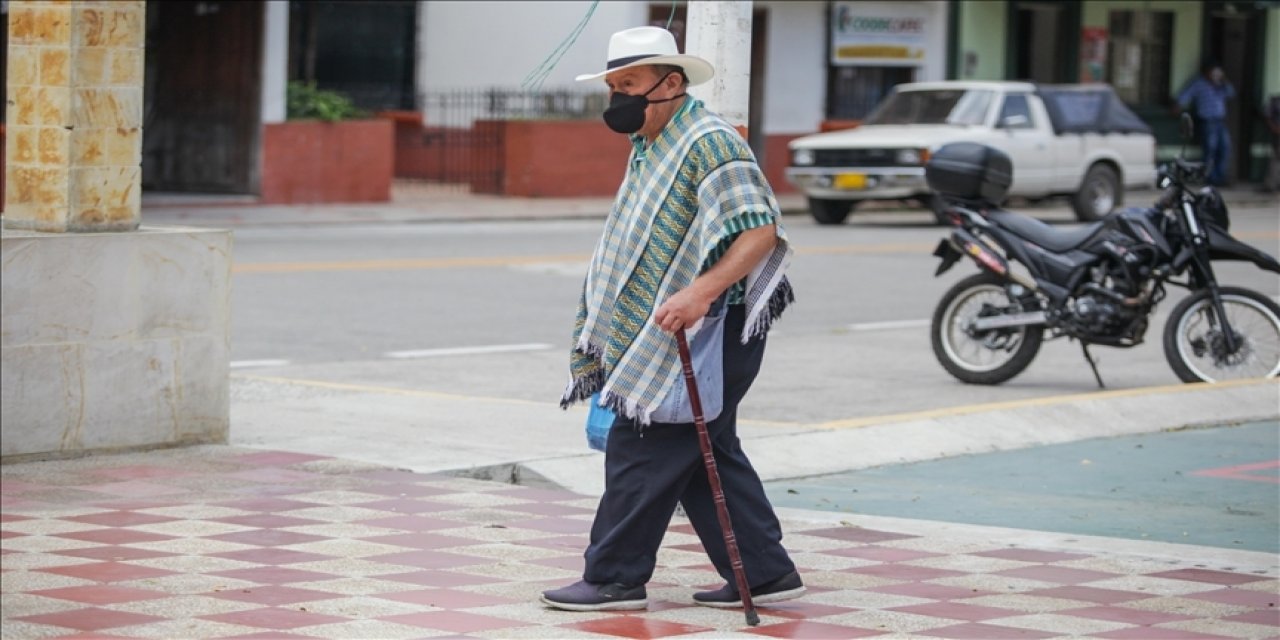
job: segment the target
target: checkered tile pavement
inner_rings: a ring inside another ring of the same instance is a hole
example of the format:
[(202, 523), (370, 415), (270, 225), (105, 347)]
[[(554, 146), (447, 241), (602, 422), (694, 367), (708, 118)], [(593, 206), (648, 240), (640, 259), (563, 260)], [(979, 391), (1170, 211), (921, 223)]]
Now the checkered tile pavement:
[(3, 638), (598, 638), (703, 637), (851, 638), (877, 636), (959, 638), (1280, 638), (1276, 574), (1223, 570), (1163, 559), (1012, 546), (999, 540), (957, 541), (944, 536), (867, 528), (848, 523), (785, 520), (786, 540), (811, 591), (800, 600), (760, 608), (761, 626), (745, 627), (741, 611), (695, 607), (689, 593), (720, 584), (686, 521), (674, 520), (663, 546), (646, 613), (574, 613), (548, 610), (536, 601), (540, 591), (577, 580), (595, 499), (563, 492), (436, 475), (420, 475), (310, 455), (206, 446), (150, 453), (7, 465), (0, 469), (0, 568)]

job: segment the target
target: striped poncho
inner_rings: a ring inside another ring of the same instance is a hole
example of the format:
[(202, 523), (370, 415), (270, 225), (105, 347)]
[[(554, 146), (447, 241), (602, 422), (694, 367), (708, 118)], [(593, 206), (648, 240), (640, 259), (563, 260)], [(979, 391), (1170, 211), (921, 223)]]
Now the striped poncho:
[(630, 159), (627, 172), (590, 263), (576, 318), (570, 366), (571, 379), (561, 401), (562, 408), (600, 392), (601, 403), (621, 415), (647, 425), (654, 409), (682, 377), (675, 337), (656, 325), (652, 314), (670, 295), (689, 286), (698, 275), (715, 263), (741, 231), (773, 222), (779, 239), (775, 248), (744, 281), (730, 290), (730, 302), (746, 304), (746, 325), (739, 339), (744, 343), (767, 330), (794, 298), (784, 272), (792, 252), (780, 223), (778, 203), (745, 141), (729, 124), (704, 108), (701, 102), (690, 98), (647, 149), (638, 144)]

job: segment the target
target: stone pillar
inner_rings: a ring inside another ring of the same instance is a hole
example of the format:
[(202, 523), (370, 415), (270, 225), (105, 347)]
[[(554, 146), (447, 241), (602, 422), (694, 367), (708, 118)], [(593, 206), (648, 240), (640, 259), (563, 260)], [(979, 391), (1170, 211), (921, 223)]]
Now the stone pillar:
[(210, 442), (226, 443), (229, 431), (229, 346), (231, 237), (229, 231), (140, 226), (144, 0), (10, 1), (4, 224), (0, 235), (0, 415), (0, 462)]
[(6, 187), (4, 209), (4, 228), (53, 232), (134, 231), (140, 224), (140, 215), (145, 15), (144, 0), (14, 0), (10, 1), (7, 91)]

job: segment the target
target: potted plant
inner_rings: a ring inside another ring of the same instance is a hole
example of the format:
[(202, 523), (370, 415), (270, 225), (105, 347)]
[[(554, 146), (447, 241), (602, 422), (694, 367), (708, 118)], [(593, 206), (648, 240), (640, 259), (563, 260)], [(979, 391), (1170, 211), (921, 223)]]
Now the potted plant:
[(394, 164), (394, 124), (389, 120), (370, 117), (340, 93), (317, 88), (313, 83), (290, 82), (287, 88), (287, 122), (265, 125), (263, 135), (263, 164), (260, 200), (265, 203), (383, 202), (389, 200)]

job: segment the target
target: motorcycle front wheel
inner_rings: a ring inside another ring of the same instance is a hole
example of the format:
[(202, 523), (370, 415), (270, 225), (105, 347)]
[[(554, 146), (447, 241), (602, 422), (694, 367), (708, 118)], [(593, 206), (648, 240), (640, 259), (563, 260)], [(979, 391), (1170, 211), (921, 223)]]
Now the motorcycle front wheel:
[(1035, 310), (1010, 296), (1002, 279), (984, 272), (963, 279), (945, 293), (934, 312), (931, 328), (931, 337), (934, 354), (942, 366), (956, 378), (966, 383), (993, 385), (1005, 382), (1023, 371), (1031, 362), (1040, 348), (1044, 332), (1040, 326), (1015, 326), (979, 331), (972, 326), (978, 318), (1021, 313)]
[(1275, 377), (1280, 373), (1280, 305), (1254, 291), (1236, 287), (1220, 287), (1225, 316), (1235, 338), (1236, 348), (1230, 352), (1209, 290), (1198, 291), (1181, 302), (1173, 309), (1165, 328), (1163, 342), (1166, 358), (1176, 375), (1184, 382), (1212, 382), (1252, 378)]

